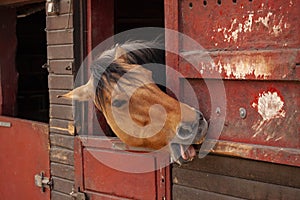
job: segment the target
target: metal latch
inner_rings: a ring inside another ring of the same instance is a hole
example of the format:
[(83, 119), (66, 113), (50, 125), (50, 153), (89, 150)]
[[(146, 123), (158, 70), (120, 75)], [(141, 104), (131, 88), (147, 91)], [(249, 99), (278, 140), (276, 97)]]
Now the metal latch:
[(45, 177), (44, 172), (40, 172), (40, 174), (36, 174), (34, 178), (35, 182), (35, 185), (39, 187), (40, 187), (42, 192), (45, 192), (45, 189), (48, 188), (51, 190), (53, 183), (51, 179), (47, 177)]
[(85, 193), (78, 191), (76, 192), (74, 187), (72, 187), (72, 192), (71, 190), (70, 196), (71, 196), (73, 200), (86, 200), (86, 197)]

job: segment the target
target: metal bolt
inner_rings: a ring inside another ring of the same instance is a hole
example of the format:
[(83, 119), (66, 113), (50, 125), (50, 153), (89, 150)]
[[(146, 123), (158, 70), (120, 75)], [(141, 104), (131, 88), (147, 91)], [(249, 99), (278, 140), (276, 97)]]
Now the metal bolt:
[(219, 116), (221, 112), (221, 111), (220, 107), (217, 107), (215, 112), (217, 112), (215, 113)]
[(247, 112), (245, 108), (241, 107), (242, 108), (239, 108), (240, 117), (243, 119), (245, 119), (247, 114)]

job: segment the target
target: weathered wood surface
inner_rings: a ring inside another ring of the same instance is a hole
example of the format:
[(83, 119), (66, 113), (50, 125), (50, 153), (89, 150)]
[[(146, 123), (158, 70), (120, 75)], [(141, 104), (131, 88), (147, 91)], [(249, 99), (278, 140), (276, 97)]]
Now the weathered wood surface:
[(69, 75), (73, 74), (73, 70), (74, 70), (73, 66), (74, 60), (72, 59), (68, 59), (70, 60), (50, 60), (49, 63), (49, 72), (54, 74)]
[(65, 120), (63, 119), (69, 120), (73, 120), (74, 118), (74, 111), (72, 106), (61, 105), (57, 104), (51, 104), (50, 109), (50, 116), (51, 118), (60, 119)]
[(56, 177), (63, 178), (70, 180), (72, 180), (73, 182), (75, 175), (74, 168), (73, 166), (57, 163), (51, 163), (51, 175)]
[(121, 143), (120, 140), (114, 139), (112, 140), (86, 136), (87, 137), (79, 137), (75, 139), (75, 166), (76, 188), (80, 187), (82, 191), (86, 192), (88, 197), (97, 199), (101, 198), (108, 199), (161, 199), (165, 197), (169, 198), (168, 180), (170, 180), (168, 168), (164, 168), (155, 170), (155, 167), (159, 167), (160, 159), (166, 159), (166, 157), (160, 158), (159, 155), (148, 153), (138, 153), (130, 151), (118, 150), (111, 142), (117, 142)]
[(248, 199), (297, 199), (300, 193), (300, 188), (299, 169), (296, 167), (259, 162), (248, 160), (213, 155), (209, 155), (202, 159), (196, 159), (192, 162), (190, 164), (179, 167), (174, 167), (172, 172), (173, 180), (173, 198), (178, 199), (181, 197), (184, 199), (197, 199), (204, 196), (208, 199), (214, 199), (217, 197), (220, 199), (237, 198)]
[(64, 178), (53, 177), (53, 182), (56, 184), (53, 184), (53, 190), (63, 193), (69, 194), (68, 193), (68, 191), (72, 191), (72, 189), (74, 182), (69, 180), (63, 179)]
[[(0, 116), (0, 121), (3, 123), (9, 123), (10, 127), (0, 126), (0, 166), (1, 170), (0, 177), (0, 187), (1, 199), (31, 199), (50, 200), (50, 190), (46, 189), (44, 193), (41, 192), (39, 187), (36, 186), (34, 182), (34, 176), (43, 171), (46, 177), (50, 177), (49, 144), (49, 131), (48, 124), (13, 118)], [(22, 187), (17, 187), (18, 185), (22, 185)]]
[[(166, 52), (166, 63), (171, 67), (182, 74), (184, 78), (174, 75), (171, 70), (167, 70), (167, 86), (174, 89), (183, 101), (198, 108), (197, 104), (193, 99), (193, 93), (198, 98), (199, 108), (210, 121), (209, 135), (220, 135), (218, 139), (228, 142), (233, 142), (233, 146), (227, 143), (229, 148), (223, 146), (214, 152), (230, 154), (227, 150), (235, 151), (232, 147), (237, 144), (241, 146), (245, 144), (249, 148), (236, 152), (238, 156), (255, 159), (299, 166), (300, 162), (297, 155), (300, 147), (299, 137), (300, 103), (299, 89), (300, 72), (299, 68), (300, 56), (300, 38), (298, 37), (300, 30), (297, 24), (300, 18), (299, 10), (300, 6), (299, 0), (289, 2), (283, 5), (281, 1), (273, 2), (266, 2), (262, 0), (252, 1), (190, 1), (182, 0), (174, 2), (170, 0), (165, 2), (166, 26), (189, 36), (203, 48), (197, 48), (184, 38), (169, 38), (166, 34), (166, 46), (171, 47), (178, 45), (178, 56)], [(221, 132), (215, 128), (222, 119), (226, 120)], [(242, 118), (240, 114), (240, 109), (244, 109), (247, 114)], [(194, 92), (189, 89), (189, 85), (193, 87)], [(253, 148), (248, 144), (253, 144)]]
[(61, 193), (56, 191), (52, 191), (51, 194), (51, 199), (54, 200), (73, 200), (73, 198), (68, 194)]
[(56, 146), (65, 148), (71, 150), (75, 149), (74, 148), (74, 137), (71, 135), (52, 134), (50, 136), (50, 142), (52, 146)]
[(55, 133), (63, 134), (68, 135), (73, 135), (75, 134), (75, 130), (74, 121), (65, 120), (57, 119), (53, 119), (55, 118), (51, 119), (50, 120), (50, 132)]
[(225, 156), (215, 155), (209, 155), (202, 159), (196, 159), (192, 162), (187, 165), (183, 165), (180, 169), (184, 169), (203, 172), (211, 174), (215, 174), (243, 179), (256, 181), (268, 183), (276, 185), (280, 185), (289, 187), (300, 188), (300, 179), (298, 178), (300, 175), (300, 171), (298, 167), (277, 164), (273, 164), (265, 162), (251, 160)]
[(180, 185), (174, 185), (173, 188), (172, 200), (193, 200), (200, 199), (219, 200), (240, 200), (243, 198), (238, 198), (231, 196), (220, 194), (219, 194), (212, 192), (196, 189), (192, 187), (188, 187)]
[(47, 49), (48, 55), (48, 59), (70, 59), (74, 58), (74, 53), (73, 44), (59, 44), (61, 45), (56, 45), (48, 46)]
[[(275, 1), (269, 2), (264, 0), (246, 1), (236, 1), (236, 4), (232, 1), (219, 1), (220, 5), (215, 1), (206, 1), (207, 5), (202, 4), (205, 1), (191, 0), (179, 0), (179, 9), (180, 17), (178, 21), (180, 31), (194, 39), (206, 49), (214, 49), (239, 50), (252, 48), (259, 49), (288, 48), (299, 48), (300, 43), (299, 34), (299, 28), (298, 24), (300, 17), (299, 12), (300, 4), (299, 0), (295, 0), (283, 3), (282, 1)], [(183, 40), (182, 46), (186, 45)]]
[(74, 152), (70, 150), (68, 150), (64, 148), (56, 147), (52, 147), (50, 151), (50, 161), (52, 162), (64, 164), (69, 165), (74, 165)]

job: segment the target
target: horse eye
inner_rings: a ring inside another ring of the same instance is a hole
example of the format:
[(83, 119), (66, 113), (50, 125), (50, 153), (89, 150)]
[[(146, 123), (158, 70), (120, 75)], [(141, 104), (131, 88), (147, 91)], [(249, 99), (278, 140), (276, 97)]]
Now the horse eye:
[(119, 108), (120, 107), (126, 103), (126, 100), (121, 100), (117, 99), (112, 102), (112, 106)]

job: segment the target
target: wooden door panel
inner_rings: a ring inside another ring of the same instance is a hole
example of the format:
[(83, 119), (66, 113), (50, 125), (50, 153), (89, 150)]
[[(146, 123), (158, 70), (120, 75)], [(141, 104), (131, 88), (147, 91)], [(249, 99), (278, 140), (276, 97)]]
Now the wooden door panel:
[[(167, 86), (175, 89), (174, 93), (180, 94), (181, 100), (192, 105), (198, 100), (200, 109), (210, 121), (210, 125), (208, 137), (219, 140), (206, 140), (209, 150), (215, 153), (283, 164), (300, 166), (299, 157), (300, 148), (299, 135), (300, 128), (299, 123), (300, 117), (299, 113), (300, 103), (299, 89), (300, 71), (299, 65), (300, 57), (300, 49), (299, 26), (296, 25), (300, 18), (299, 9), (299, 0), (294, 1), (283, 5), (281, 1), (269, 2), (263, 0), (251, 1), (181, 1), (165, 0), (166, 26), (170, 29), (176, 30), (190, 37), (204, 49), (199, 49), (186, 38), (177, 37), (166, 38), (166, 46), (179, 48), (177, 55), (166, 53), (166, 63), (184, 76), (182, 77), (175, 76), (172, 70), (167, 70)], [(224, 118), (224, 126), (216, 130)], [(197, 100), (194, 100), (191, 94), (195, 94)]]
[(156, 199), (169, 198), (169, 174), (168, 172), (169, 168), (162, 164), (169, 160), (168, 156), (155, 153), (143, 152), (131, 149), (120, 149), (127, 145), (125, 145), (119, 140), (115, 138), (109, 139), (102, 137), (89, 137), (77, 137), (75, 141), (75, 160), (76, 188), (79, 188), (81, 192), (85, 192), (90, 199), (138, 199), (149, 200)]
[(48, 178), (50, 176), (49, 163), (49, 157), (48, 124), (0, 116), (1, 125), (0, 128), (0, 166), (1, 170), (0, 177), (0, 187), (1, 199), (35, 199), (46, 200), (50, 199), (50, 191), (46, 189), (43, 193), (40, 188), (35, 185), (34, 176), (43, 171)]

